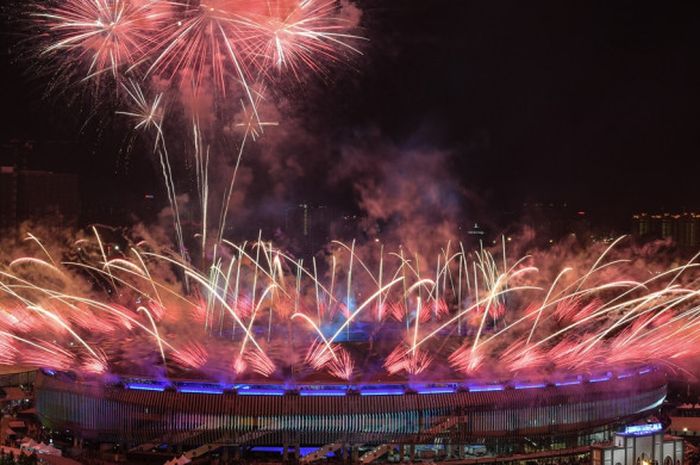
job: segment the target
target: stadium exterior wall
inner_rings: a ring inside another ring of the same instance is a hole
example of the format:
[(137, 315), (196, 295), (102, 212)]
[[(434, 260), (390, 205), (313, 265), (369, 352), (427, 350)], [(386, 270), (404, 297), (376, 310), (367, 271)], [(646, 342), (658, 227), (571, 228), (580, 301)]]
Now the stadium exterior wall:
[(227, 392), (222, 394), (139, 390), (37, 374), (35, 388), (37, 411), (43, 423), (52, 429), (70, 429), (84, 439), (135, 445), (165, 437), (189, 446), (220, 442), (256, 445), (282, 444), (286, 443), (312, 445), (342, 441), (359, 444), (376, 443), (428, 443), (441, 436), (455, 443), (467, 443), (475, 438), (515, 437), (564, 434), (613, 424), (645, 415), (660, 405), (666, 395), (666, 380), (662, 373), (653, 370), (644, 376), (606, 379), (602, 382), (583, 382), (567, 385), (512, 386), (497, 390), (461, 390), (449, 393), (382, 395), (305, 396), (296, 394), (272, 395), (243, 395)]

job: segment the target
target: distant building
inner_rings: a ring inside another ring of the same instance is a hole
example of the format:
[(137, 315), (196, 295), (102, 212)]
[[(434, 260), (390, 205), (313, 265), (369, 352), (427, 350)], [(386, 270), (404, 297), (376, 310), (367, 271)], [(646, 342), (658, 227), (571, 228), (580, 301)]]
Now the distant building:
[(523, 203), (522, 216), (523, 218), (522, 223), (535, 231), (540, 242), (545, 243), (552, 243), (566, 236), (573, 234), (582, 238), (590, 233), (591, 229), (591, 225), (586, 211), (580, 210), (574, 208), (566, 202), (532, 202), (534, 203)]
[(296, 205), (287, 209), (285, 213), (284, 233), (297, 245), (298, 250), (301, 254), (309, 256), (314, 254), (330, 241), (330, 235), (331, 225), (333, 221), (331, 209), (323, 205), (310, 205), (305, 203)]
[(474, 223), (473, 227), (468, 230), (467, 233), (469, 236), (478, 241), (483, 241), (485, 238), (486, 233), (483, 228), (480, 227), (478, 223)]
[(0, 229), (4, 229), (14, 227), (17, 223), (17, 173), (13, 166), (0, 166)]
[(700, 436), (700, 403), (685, 403), (678, 406), (670, 415), (671, 423), (670, 431), (674, 434), (680, 436), (690, 436), (695, 437)]
[(593, 447), (592, 456), (592, 465), (681, 465), (684, 461), (684, 445), (682, 439), (664, 433), (664, 426), (660, 423), (642, 423), (625, 426), (624, 430), (615, 434), (611, 443), (598, 444)]
[(80, 200), (78, 180), (78, 176), (73, 174), (34, 170), (18, 169), (13, 166), (1, 166), (0, 171), (0, 228), (13, 228), (23, 221), (34, 219), (40, 220), (49, 217), (60, 218), (63, 223), (69, 224), (77, 221), (80, 211)]
[(334, 240), (349, 241), (356, 239), (362, 240), (371, 237), (376, 238), (384, 229), (387, 223), (385, 222), (381, 225), (374, 223), (370, 224), (365, 216), (359, 215), (356, 213), (345, 212), (341, 213), (335, 213), (332, 217), (331, 225), (332, 237)]
[(75, 150), (74, 142), (57, 140), (43, 141), (12, 139), (0, 143), (0, 229), (14, 228), (24, 221), (50, 218), (68, 224), (78, 222), (81, 204), (78, 178), (76, 174), (65, 173), (62, 158), (54, 155)]
[(700, 248), (700, 213), (687, 212), (681, 213), (670, 213), (657, 214), (639, 213), (632, 216), (632, 234), (636, 237), (646, 240), (663, 239), (669, 238), (680, 247), (691, 248)]

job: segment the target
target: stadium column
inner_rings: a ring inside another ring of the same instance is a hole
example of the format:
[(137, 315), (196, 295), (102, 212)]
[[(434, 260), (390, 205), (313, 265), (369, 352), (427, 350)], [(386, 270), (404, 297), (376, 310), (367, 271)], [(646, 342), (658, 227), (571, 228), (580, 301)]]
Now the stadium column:
[(351, 463), (356, 464), (354, 463), (358, 463), (358, 446), (354, 445), (350, 445), (351, 451)]
[(283, 444), (282, 455), (282, 461), (286, 463), (288, 460), (288, 444), (286, 443)]

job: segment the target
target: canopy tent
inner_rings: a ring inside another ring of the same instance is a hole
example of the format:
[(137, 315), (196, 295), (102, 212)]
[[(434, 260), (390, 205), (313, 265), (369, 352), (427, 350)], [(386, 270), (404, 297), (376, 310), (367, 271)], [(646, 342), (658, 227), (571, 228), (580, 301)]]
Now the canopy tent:
[(37, 443), (32, 439), (27, 440), (26, 439), (20, 445), (20, 449), (25, 451), (34, 452), (38, 454), (49, 455), (54, 455), (58, 456), (62, 455), (61, 451), (53, 446), (48, 444), (41, 443)]
[(190, 459), (183, 455), (177, 458), (174, 458), (164, 463), (166, 464), (163, 465), (183, 465), (191, 463)]
[(44, 444), (44, 442), (40, 443), (35, 447), (34, 451), (39, 454), (54, 455), (61, 455), (61, 451), (53, 446), (49, 444)]
[(31, 449), (35, 447), (38, 443), (32, 439), (30, 438), (24, 438), (20, 444), (20, 448), (23, 449)]

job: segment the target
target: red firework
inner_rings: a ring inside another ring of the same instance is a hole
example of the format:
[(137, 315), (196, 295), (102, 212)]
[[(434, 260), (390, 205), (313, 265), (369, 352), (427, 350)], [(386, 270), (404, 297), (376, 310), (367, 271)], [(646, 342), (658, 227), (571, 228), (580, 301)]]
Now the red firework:
[(184, 347), (172, 353), (172, 356), (179, 365), (188, 368), (198, 369), (205, 365), (208, 359), (208, 355), (207, 351), (202, 344), (195, 341), (188, 344)]
[(384, 366), (389, 374), (396, 374), (402, 372), (412, 375), (417, 375), (425, 371), (431, 365), (433, 358), (426, 352), (419, 349), (411, 350), (411, 348), (402, 343), (393, 350), (386, 358)]
[(471, 344), (465, 344), (459, 348), (449, 356), (448, 361), (453, 368), (464, 375), (473, 375), (480, 369), (485, 360), (484, 354), (478, 350), (474, 350)]
[[(102, 76), (109, 75), (117, 82), (127, 77), (147, 86), (149, 77), (156, 77), (156, 82), (177, 82), (197, 97), (203, 89), (208, 93), (214, 90), (224, 96), (230, 93), (243, 98), (251, 108), (255, 121), (259, 122), (257, 104), (261, 97), (260, 90), (271, 79), (288, 74), (299, 80), (304, 69), (319, 74), (327, 68), (327, 64), (339, 61), (345, 52), (360, 53), (353, 44), (360, 38), (350, 33), (355, 25), (345, 12), (349, 7), (334, 0), (177, 0), (55, 0), (47, 5), (36, 3), (33, 15), (41, 31), (41, 55), (50, 57), (55, 70), (66, 77), (101, 82)], [(118, 93), (122, 85), (117, 84), (113, 90)]]
[(335, 352), (335, 358), (328, 363), (328, 373), (335, 377), (345, 380), (350, 380), (354, 370), (354, 360), (346, 350), (342, 348), (338, 348)]
[(62, 71), (73, 72), (79, 71), (83, 79), (99, 78), (105, 74), (109, 74), (116, 79), (145, 55), (152, 45), (154, 35), (173, 15), (168, 1), (145, 0), (63, 0), (50, 3), (41, 7), (34, 15), (49, 41), (41, 52), (58, 60), (58, 66)]

